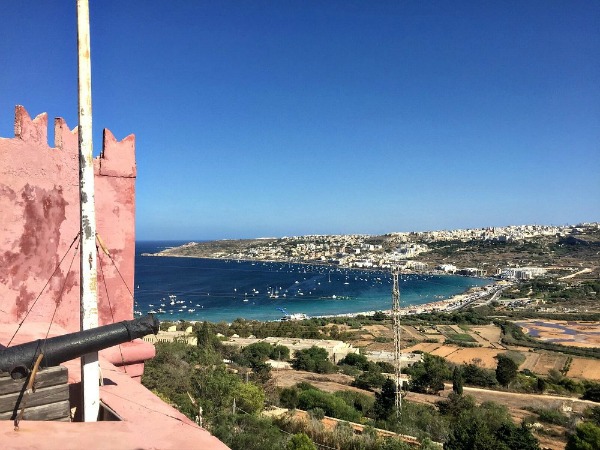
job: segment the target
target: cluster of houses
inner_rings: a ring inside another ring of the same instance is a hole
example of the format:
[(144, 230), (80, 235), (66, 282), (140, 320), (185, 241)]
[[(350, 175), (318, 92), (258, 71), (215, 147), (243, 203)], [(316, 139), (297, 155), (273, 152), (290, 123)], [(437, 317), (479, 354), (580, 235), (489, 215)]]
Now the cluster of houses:
[(522, 225), (469, 229), (392, 233), (377, 237), (368, 235), (315, 235), (286, 237), (255, 242), (252, 246), (230, 252), (220, 251), (213, 254), (215, 258), (279, 261), (302, 263), (306, 262), (338, 265), (342, 267), (365, 269), (389, 269), (393, 267), (417, 272), (434, 271), (470, 276), (494, 276), (505, 279), (527, 280), (544, 274), (546, 269), (531, 267), (499, 269), (495, 274), (489, 274), (479, 268), (459, 268), (451, 264), (444, 264), (431, 269), (427, 263), (413, 259), (430, 250), (428, 244), (442, 242), (463, 241), (490, 241), (507, 242), (531, 239), (542, 236), (563, 236), (583, 233), (600, 229), (600, 223), (586, 223), (572, 226)]

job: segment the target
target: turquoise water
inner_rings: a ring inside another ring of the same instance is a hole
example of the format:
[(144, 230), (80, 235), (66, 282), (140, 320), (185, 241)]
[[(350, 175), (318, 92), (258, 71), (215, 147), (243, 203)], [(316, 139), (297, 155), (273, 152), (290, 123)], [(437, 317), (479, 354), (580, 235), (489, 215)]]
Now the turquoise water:
[[(391, 309), (391, 277), (389, 272), (342, 269), (330, 266), (190, 258), (156, 257), (141, 256), (142, 253), (151, 253), (182, 243), (176, 242), (136, 242), (135, 310), (144, 313), (161, 308), (166, 313), (158, 315), (161, 320), (205, 320), (213, 322), (225, 321), (230, 322), (237, 318), (261, 320), (278, 320), (283, 314), (283, 310), (289, 313), (303, 313), (311, 316), (340, 314)], [(489, 284), (491, 280), (458, 276), (403, 275), (400, 280), (401, 306), (418, 305), (444, 299), (463, 292), (471, 287)]]

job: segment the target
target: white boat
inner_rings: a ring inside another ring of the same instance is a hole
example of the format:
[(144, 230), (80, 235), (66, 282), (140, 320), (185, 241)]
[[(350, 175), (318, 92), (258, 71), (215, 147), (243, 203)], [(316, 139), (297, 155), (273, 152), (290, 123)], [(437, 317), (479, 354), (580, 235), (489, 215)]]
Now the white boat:
[(295, 313), (291, 314), (288, 314), (284, 315), (281, 319), (281, 321), (296, 321), (310, 319), (308, 318), (310, 317), (303, 313)]
[(293, 314), (288, 313), (286, 309), (284, 308), (276, 308), (279, 310), (285, 315), (279, 320), (284, 321), (292, 321), (305, 320), (310, 318), (305, 314), (303, 313), (291, 313)]

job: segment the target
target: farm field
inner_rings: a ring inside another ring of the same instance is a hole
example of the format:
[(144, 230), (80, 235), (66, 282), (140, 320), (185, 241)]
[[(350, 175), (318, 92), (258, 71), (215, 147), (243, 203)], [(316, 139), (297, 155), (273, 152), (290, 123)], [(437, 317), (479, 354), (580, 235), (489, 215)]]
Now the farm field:
[[(402, 352), (420, 351), (443, 357), (450, 362), (457, 364), (475, 363), (483, 368), (495, 369), (497, 363), (496, 356), (509, 350), (520, 352), (524, 358), (524, 362), (519, 366), (520, 370), (529, 370), (537, 374), (547, 376), (550, 370), (565, 371), (570, 378), (600, 381), (600, 360), (564, 355), (559, 353), (522, 347), (509, 347), (501, 343), (501, 329), (493, 324), (481, 326), (464, 326), (450, 325), (428, 326), (402, 326), (403, 345)], [(600, 324), (585, 322), (577, 322), (538, 320), (516, 322), (528, 333), (541, 340), (552, 340), (561, 339), (560, 344), (581, 347), (600, 347)], [(372, 351), (393, 351), (393, 335), (389, 324), (365, 326), (358, 331), (355, 339), (350, 341), (353, 345)], [(478, 345), (474, 347), (464, 347), (456, 345), (457, 341)]]

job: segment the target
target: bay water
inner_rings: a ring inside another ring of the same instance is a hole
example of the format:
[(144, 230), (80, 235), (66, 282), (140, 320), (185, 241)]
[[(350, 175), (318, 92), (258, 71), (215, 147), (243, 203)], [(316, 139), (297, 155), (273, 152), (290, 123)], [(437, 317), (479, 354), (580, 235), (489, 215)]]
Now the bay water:
[[(143, 253), (153, 253), (186, 243), (171, 241), (137, 241), (136, 246), (135, 275), (135, 311), (145, 314), (150, 311), (165, 311), (157, 316), (162, 320), (186, 320), (191, 321), (230, 322), (238, 318), (258, 320), (279, 320), (284, 314), (303, 313), (311, 317), (391, 309), (391, 297), (392, 279), (390, 273), (386, 271), (347, 269), (326, 265), (191, 258), (142, 256)], [(401, 306), (418, 305), (446, 299), (463, 292), (474, 286), (481, 286), (492, 282), (488, 279), (448, 275), (400, 275), (400, 294)]]

